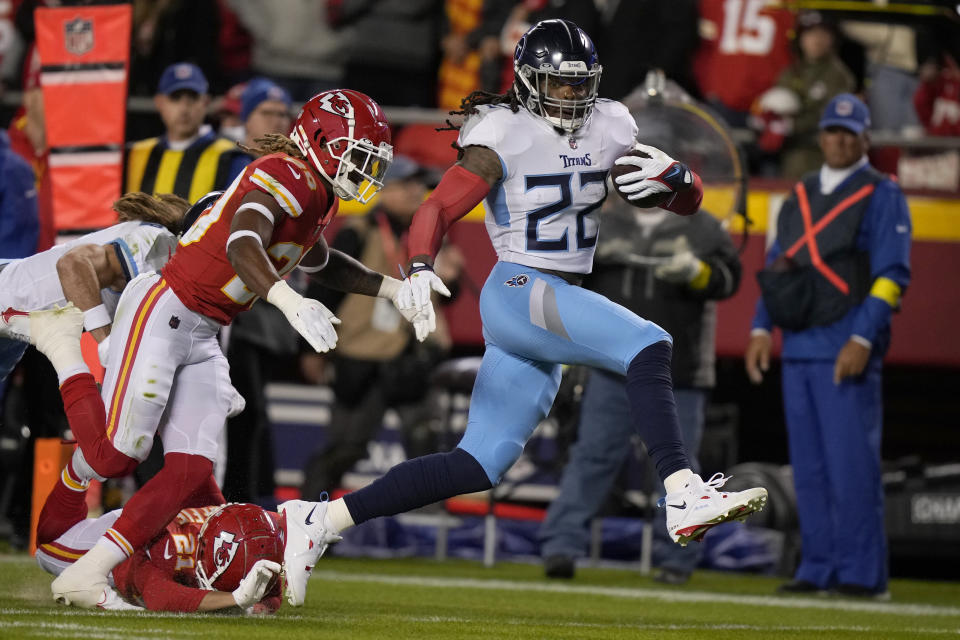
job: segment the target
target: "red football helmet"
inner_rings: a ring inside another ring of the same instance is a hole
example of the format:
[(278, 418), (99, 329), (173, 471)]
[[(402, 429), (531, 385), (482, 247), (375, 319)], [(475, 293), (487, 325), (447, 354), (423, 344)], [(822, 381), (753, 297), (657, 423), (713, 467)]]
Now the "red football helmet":
[(262, 558), (282, 564), (285, 544), (285, 533), (270, 514), (260, 507), (252, 504), (228, 504), (211, 513), (201, 528), (196, 553), (196, 574), (200, 586), (205, 589), (231, 592), (235, 590), (252, 566)]
[(382, 179), (392, 159), (391, 133), (384, 114), (376, 102), (363, 93), (346, 89), (336, 89), (318, 94), (305, 103), (296, 120), (290, 137), (322, 176), (330, 182), (336, 194), (341, 198), (366, 203), (383, 187)]

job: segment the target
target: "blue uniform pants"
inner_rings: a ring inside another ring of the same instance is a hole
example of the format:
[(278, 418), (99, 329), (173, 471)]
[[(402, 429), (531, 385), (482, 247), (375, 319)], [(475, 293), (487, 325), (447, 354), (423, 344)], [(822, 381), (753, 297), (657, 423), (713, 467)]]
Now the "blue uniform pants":
[(524, 446), (539, 422), (544, 419), (553, 403), (561, 378), (561, 364), (582, 364), (623, 375), (636, 355), (651, 344), (672, 339), (663, 329), (598, 294), (570, 284), (559, 277), (513, 263), (497, 262), (481, 291), (480, 305), (486, 349), (473, 391), (466, 432), (458, 446), (473, 456), (482, 466), (492, 484), (496, 485), (521, 454)]
[(802, 541), (802, 559), (795, 576), (825, 589), (840, 584), (853, 584), (880, 591), (886, 590), (888, 574), (886, 539), (884, 525), (884, 499), (881, 474), (882, 400), (880, 361), (872, 360), (863, 375), (855, 379), (848, 378), (839, 385), (833, 383), (834, 362), (785, 360), (783, 366), (783, 393), (791, 462), (793, 468)]
[[(625, 460), (631, 452), (630, 439), (633, 431), (623, 377), (593, 370), (587, 383), (582, 401), (577, 442), (571, 449), (569, 461), (564, 469), (557, 498), (551, 503), (540, 532), (542, 556), (559, 555), (582, 557), (589, 542), (587, 525), (604, 502)], [(697, 467), (696, 458), (703, 432), (707, 391), (698, 389), (673, 389), (684, 443), (692, 464)], [(657, 509), (654, 530), (656, 563), (663, 567), (691, 573), (699, 562), (701, 545), (677, 546), (670, 540), (666, 529), (664, 509)]]

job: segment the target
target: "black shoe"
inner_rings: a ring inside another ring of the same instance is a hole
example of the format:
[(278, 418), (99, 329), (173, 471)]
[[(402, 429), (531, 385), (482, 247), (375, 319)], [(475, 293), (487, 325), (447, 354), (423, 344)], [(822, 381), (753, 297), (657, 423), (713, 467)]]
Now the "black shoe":
[(575, 562), (573, 557), (558, 554), (546, 556), (544, 560), (545, 575), (549, 578), (557, 578), (570, 579), (574, 577), (575, 571)]
[(881, 591), (855, 584), (841, 584), (836, 586), (832, 593), (839, 596), (855, 598), (879, 600), (890, 600), (890, 594), (888, 590)]
[(780, 585), (777, 589), (777, 593), (786, 594), (801, 594), (812, 595), (825, 591), (810, 581), (795, 579)]
[(691, 577), (691, 573), (682, 570), (667, 568), (663, 568), (658, 572), (654, 578), (654, 581), (659, 583), (671, 585), (683, 585), (687, 583)]

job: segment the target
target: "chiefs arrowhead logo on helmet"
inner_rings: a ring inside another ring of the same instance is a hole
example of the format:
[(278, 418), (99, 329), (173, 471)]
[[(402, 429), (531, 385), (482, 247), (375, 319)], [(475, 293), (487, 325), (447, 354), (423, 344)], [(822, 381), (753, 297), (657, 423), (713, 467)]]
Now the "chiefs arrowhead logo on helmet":
[(213, 555), (214, 565), (219, 573), (226, 569), (233, 560), (236, 554), (238, 546), (234, 543), (235, 538), (235, 534), (227, 531), (221, 531), (214, 540), (213, 545)]
[(383, 176), (392, 159), (391, 132), (382, 110), (369, 96), (354, 90), (341, 89), (322, 92), (305, 103), (294, 124), (290, 137), (317, 173), (329, 183), (337, 196), (346, 200), (356, 200), (364, 204), (375, 196), (382, 186)]
[(234, 591), (251, 567), (260, 559), (266, 559), (281, 563), (283, 558), (284, 540), (283, 532), (271, 515), (259, 506), (248, 504), (228, 504), (210, 514), (201, 528), (196, 550), (196, 578), (201, 587), (209, 590)]
[(354, 118), (354, 107), (348, 98), (341, 91), (333, 91), (325, 94), (321, 94), (321, 98), (318, 103), (319, 108), (342, 117), (350, 119)]

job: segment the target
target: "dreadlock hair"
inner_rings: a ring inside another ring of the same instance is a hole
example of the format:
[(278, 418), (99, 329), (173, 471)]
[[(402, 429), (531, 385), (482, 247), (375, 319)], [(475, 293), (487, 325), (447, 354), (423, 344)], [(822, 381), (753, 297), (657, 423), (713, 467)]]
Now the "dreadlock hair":
[[(449, 111), (449, 115), (460, 115), (465, 117), (477, 113), (477, 107), (483, 105), (491, 105), (504, 104), (509, 106), (512, 112), (517, 113), (522, 104), (512, 86), (507, 92), (500, 94), (479, 90), (471, 93), (461, 100), (460, 110)], [(451, 120), (447, 119), (446, 126), (435, 129), (440, 132), (448, 130), (459, 131), (461, 125), (455, 125)]]
[(161, 194), (153, 195), (142, 192), (132, 192), (124, 195), (113, 204), (113, 209), (117, 213), (119, 222), (138, 221), (154, 223), (162, 225), (175, 235), (179, 234), (182, 220), (185, 214), (191, 205), (188, 201), (174, 194)]
[(291, 139), (284, 135), (275, 133), (268, 133), (255, 139), (254, 142), (257, 146), (250, 147), (238, 142), (237, 145), (244, 151), (252, 155), (259, 156), (267, 155), (275, 153), (283, 153), (304, 161), (306, 158), (297, 146)]

